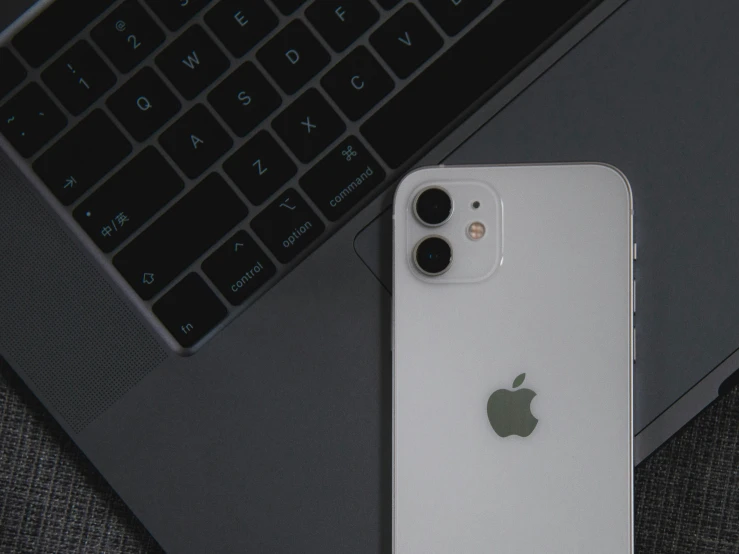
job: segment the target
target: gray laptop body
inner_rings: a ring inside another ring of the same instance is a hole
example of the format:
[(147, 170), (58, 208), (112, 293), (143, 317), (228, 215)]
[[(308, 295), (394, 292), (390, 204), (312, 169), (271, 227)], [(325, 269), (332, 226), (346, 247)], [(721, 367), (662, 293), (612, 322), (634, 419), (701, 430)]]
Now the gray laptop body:
[[(106, 261), (73, 231), (73, 220), (52, 209), (54, 197), (32, 183), (9, 147), (0, 154), (0, 353), (24, 380), (163, 547), (172, 552), (366, 553), (388, 551), (390, 526), (390, 230), (388, 209), (393, 188), (384, 191), (242, 314), (187, 357), (176, 352), (121, 283), (103, 268)], [(635, 416), (637, 462), (645, 458), (729, 386), (739, 361), (739, 319), (736, 315), (739, 243), (738, 206), (739, 74), (736, 70), (738, 4), (672, 1), (668, 9), (658, 0), (605, 1), (413, 165), (600, 160), (618, 166), (629, 178), (634, 191), (637, 250)], [(1, 6), (6, 25), (29, 4), (28, 0), (9, 0)]]

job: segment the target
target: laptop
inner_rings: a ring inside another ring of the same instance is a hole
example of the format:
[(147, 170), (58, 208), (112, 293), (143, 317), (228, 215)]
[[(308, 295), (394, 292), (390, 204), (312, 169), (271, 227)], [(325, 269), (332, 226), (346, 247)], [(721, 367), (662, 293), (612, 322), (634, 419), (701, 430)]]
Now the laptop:
[(413, 167), (437, 164), (602, 161), (618, 166), (630, 179), (635, 196), (636, 346), (634, 416), (637, 463), (645, 458), (737, 380), (739, 320), (736, 316), (739, 240), (736, 232), (739, 164), (734, 153), (739, 119), (734, 93), (739, 87), (734, 61), (736, 5), (673, 1), (668, 12), (655, 0), (353, 0), (5, 0), (0, 12), (0, 242), (0, 353), (165, 549), (174, 552), (387, 552), (390, 527), (390, 211), (394, 183)]

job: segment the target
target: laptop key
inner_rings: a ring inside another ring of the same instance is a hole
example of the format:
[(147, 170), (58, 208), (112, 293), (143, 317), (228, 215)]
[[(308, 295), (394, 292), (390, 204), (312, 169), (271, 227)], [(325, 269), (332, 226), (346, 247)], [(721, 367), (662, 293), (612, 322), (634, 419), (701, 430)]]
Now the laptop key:
[(91, 37), (121, 73), (129, 72), (145, 59), (166, 39), (164, 33), (154, 20), (136, 0), (128, 0), (112, 12), (92, 30)]
[(233, 141), (226, 131), (221, 127), (204, 105), (198, 104), (189, 111), (160, 136), (159, 143), (189, 178), (194, 179), (202, 174), (233, 146)]
[(13, 45), (24, 59), (33, 67), (37, 68), (54, 56), (69, 42), (76, 37), (85, 27), (113, 4), (117, 0), (57, 0), (52, 3), (21, 30), (15, 36), (12, 40)]
[(290, 158), (267, 131), (260, 131), (224, 163), (223, 169), (253, 205), (259, 205), (265, 201), (297, 173), (297, 168)]
[(296, 19), (290, 23), (257, 52), (258, 60), (288, 95), (296, 92), (330, 62), (330, 55), (323, 47), (303, 22)]
[(246, 231), (240, 230), (207, 259), (202, 265), (203, 270), (225, 298), (234, 306), (240, 305), (275, 275), (276, 269), (274, 265), (263, 251)]
[[(443, 39), (423, 16), (418, 8), (412, 4), (407, 4), (394, 14), (390, 19), (371, 35), (370, 40), (373, 47), (400, 78), (405, 78), (409, 76), (443, 46)], [(470, 71), (477, 70), (470, 67)]]
[(486, 9), (492, 5), (492, 0), (421, 0), (422, 4), (435, 20), (449, 36), (453, 36), (457, 34), (462, 30)]
[(195, 25), (187, 30), (160, 54), (156, 58), (156, 63), (173, 85), (186, 99), (191, 100), (211, 84), (229, 68), (230, 64), (228, 59), (200, 26)]
[(272, 127), (301, 162), (308, 163), (324, 150), (345, 131), (346, 125), (316, 89), (309, 89), (273, 120)]
[(144, 150), (77, 207), (73, 214), (79, 224), (103, 252), (111, 252), (143, 225), (156, 213), (184, 189), (183, 181), (166, 161), (156, 148), (150, 146)]
[(400, 1), (401, 0), (377, 0), (378, 4), (382, 7), (387, 10), (390, 10), (396, 6)]
[[(537, 52), (540, 47), (583, 8), (588, 5), (589, 0), (562, 0), (554, 3), (549, 0), (507, 0), (483, 19), (446, 52), (385, 104), (362, 125), (361, 132), (371, 145), (392, 168), (397, 168), (419, 152), (442, 131), (481, 99), (507, 75), (526, 59)], [(428, 102), (422, 101), (430, 95), (433, 90), (434, 102), (433, 118), (429, 116)]]
[(165, 287), (207, 250), (244, 219), (248, 214), (247, 207), (219, 175), (214, 173), (210, 175), (170, 208), (113, 258), (113, 264), (136, 292), (145, 300), (149, 300)]
[(24, 67), (8, 49), (4, 47), (0, 49), (0, 73), (3, 77), (0, 81), (0, 100), (16, 87), (21, 84), (26, 77), (27, 73)]
[(145, 67), (127, 82), (107, 100), (107, 106), (121, 123), (136, 140), (142, 142), (147, 139), (178, 113), (182, 104), (152, 68)]
[(347, 117), (356, 122), (393, 90), (394, 84), (392, 79), (365, 46), (359, 46), (342, 60), (324, 76), (321, 82), (323, 87)]
[(5, 105), (0, 108), (0, 130), (6, 138), (23, 157), (28, 158), (32, 156), (63, 129), (67, 123), (66, 117), (37, 83), (30, 83), (8, 101)]
[(183, 348), (187, 348), (193, 346), (206, 335), (226, 317), (228, 311), (225, 307), (201, 277), (195, 273), (191, 273), (160, 299), (153, 307), (153, 312)]
[(294, 189), (288, 189), (251, 221), (251, 227), (263, 242), (281, 263), (287, 263), (291, 261), (310, 245), (325, 229), (324, 224), (303, 199)]
[(93, 186), (132, 152), (132, 146), (115, 124), (102, 110), (98, 109), (91, 113), (65, 135), (34, 162), (33, 168), (42, 180), (64, 205), (69, 205)]
[(376, 187), (384, 181), (385, 172), (356, 137), (350, 136), (342, 141), (337, 147), (319, 162), (306, 174), (300, 180), (300, 185), (310, 198), (321, 210), (329, 220), (336, 221)]
[(253, 63), (246, 62), (219, 85), (208, 95), (208, 100), (221, 117), (239, 137), (244, 137), (249, 133), (280, 106), (282, 102), (280, 95), (261, 73)]
[(286, 15), (290, 15), (300, 7), (307, 0), (272, 0), (272, 3), (279, 9), (282, 14)]
[(179, 29), (203, 8), (211, 2), (211, 0), (145, 0), (149, 6), (171, 31), (175, 31)]
[(331, 47), (338, 52), (342, 52), (374, 24), (379, 18), (379, 13), (368, 0), (355, 0), (351, 2), (346, 2), (342, 0), (315, 0), (306, 10), (306, 16), (312, 24)]
[(255, 46), (273, 30), (277, 27), (279, 19), (263, 0), (223, 0), (207, 13), (205, 19), (206, 23), (231, 53), (237, 57), (243, 56)]
[(71, 48), (46, 69), (42, 72), (41, 77), (44, 82), (65, 107), (74, 115), (80, 115), (116, 83), (116, 76), (103, 60), (86, 41), (80, 41)]

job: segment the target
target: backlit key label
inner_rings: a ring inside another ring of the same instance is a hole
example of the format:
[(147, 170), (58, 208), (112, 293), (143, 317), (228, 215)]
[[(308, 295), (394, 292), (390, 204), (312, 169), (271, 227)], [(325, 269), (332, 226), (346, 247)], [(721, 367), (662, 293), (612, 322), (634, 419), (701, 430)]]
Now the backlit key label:
[(295, 190), (288, 189), (254, 219), (251, 224), (252, 228), (261, 239), (270, 249), (278, 260), (283, 263), (288, 263), (312, 243), (325, 229), (324, 224)]
[(385, 172), (356, 137), (352, 136), (342, 141), (337, 147), (300, 179), (300, 185), (329, 220), (336, 221), (371, 191), (385, 180)]

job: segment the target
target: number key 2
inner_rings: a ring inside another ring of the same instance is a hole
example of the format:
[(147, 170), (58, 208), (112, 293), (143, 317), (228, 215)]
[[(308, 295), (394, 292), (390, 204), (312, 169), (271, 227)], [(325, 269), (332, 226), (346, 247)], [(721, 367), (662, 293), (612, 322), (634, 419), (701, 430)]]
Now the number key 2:
[(129, 72), (139, 64), (165, 40), (165, 36), (162, 30), (140, 5), (134, 0), (127, 0), (94, 28), (91, 34), (93, 39), (122, 74)]

